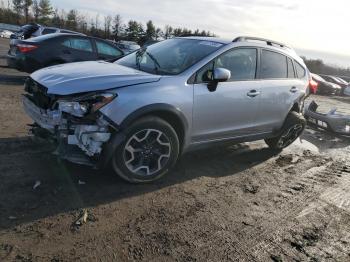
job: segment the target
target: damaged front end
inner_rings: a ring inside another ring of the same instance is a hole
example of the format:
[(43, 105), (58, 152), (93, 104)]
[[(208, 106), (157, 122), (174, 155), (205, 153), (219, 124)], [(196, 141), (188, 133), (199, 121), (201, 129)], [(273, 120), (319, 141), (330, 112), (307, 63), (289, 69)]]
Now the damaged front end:
[(27, 93), (23, 96), (23, 104), (25, 112), (36, 122), (32, 127), (32, 133), (44, 139), (53, 141), (57, 144), (57, 148), (55, 152), (59, 157), (78, 164), (97, 165), (100, 159), (104, 144), (111, 139), (112, 132), (118, 128), (98, 110), (113, 100), (117, 95), (111, 92), (101, 93), (92, 92), (70, 96), (57, 96), (48, 94), (45, 87), (29, 79), (24, 86)]
[(330, 131), (342, 135), (350, 136), (350, 116), (337, 113), (336, 108), (331, 109), (327, 114), (317, 112), (318, 105), (314, 100), (305, 107), (304, 111), (304, 115), (306, 119), (310, 124), (318, 127), (322, 129)]

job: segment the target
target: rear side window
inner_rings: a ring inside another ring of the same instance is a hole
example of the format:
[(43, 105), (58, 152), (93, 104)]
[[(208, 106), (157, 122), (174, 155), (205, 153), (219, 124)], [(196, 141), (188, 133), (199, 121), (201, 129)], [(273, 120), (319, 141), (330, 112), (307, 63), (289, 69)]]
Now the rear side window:
[(287, 58), (288, 74), (288, 78), (295, 78), (295, 73), (292, 60), (289, 58)]
[(42, 31), (42, 35), (54, 33), (57, 31), (54, 29), (46, 28)]
[(297, 73), (298, 78), (304, 78), (306, 74), (306, 70), (297, 62), (295, 62), (295, 65)]
[(215, 68), (223, 68), (227, 69), (231, 71), (231, 76), (230, 80), (235, 81), (247, 80), (251, 80), (255, 79), (256, 72), (257, 58), (257, 50), (254, 48), (243, 48), (239, 49), (234, 49), (227, 52), (223, 54), (216, 58), (215, 63)]
[(117, 57), (122, 55), (122, 52), (118, 49), (113, 47), (108, 44), (101, 41), (96, 41), (97, 50), (99, 54), (107, 55), (112, 56), (113, 56)]
[(263, 79), (272, 79), (287, 78), (287, 63), (286, 56), (283, 55), (275, 52), (264, 50), (262, 50), (261, 59), (261, 66), (260, 77)]
[(89, 52), (92, 52), (92, 47), (91, 42), (89, 39), (75, 38), (69, 38), (63, 41), (62, 45), (73, 49)]

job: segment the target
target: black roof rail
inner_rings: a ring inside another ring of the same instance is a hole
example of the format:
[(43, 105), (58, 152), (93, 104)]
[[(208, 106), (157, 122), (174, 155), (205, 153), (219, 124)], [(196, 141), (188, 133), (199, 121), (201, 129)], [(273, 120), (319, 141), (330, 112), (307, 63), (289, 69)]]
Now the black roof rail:
[(256, 37), (242, 36), (240, 36), (236, 38), (231, 42), (238, 42), (247, 41), (251, 40), (256, 41), (266, 42), (266, 44), (271, 46), (276, 45), (282, 48), (284, 47), (286, 48), (290, 48), (290, 47), (282, 43), (268, 39)]

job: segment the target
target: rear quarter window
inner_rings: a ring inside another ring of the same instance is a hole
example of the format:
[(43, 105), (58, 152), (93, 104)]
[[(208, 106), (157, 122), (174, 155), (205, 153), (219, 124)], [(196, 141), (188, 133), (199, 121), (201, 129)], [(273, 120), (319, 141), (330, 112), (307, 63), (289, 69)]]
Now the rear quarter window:
[(304, 78), (306, 74), (306, 72), (305, 68), (298, 63), (299, 62), (293, 61), (295, 62), (295, 66), (298, 78)]
[(288, 70), (288, 78), (295, 78), (295, 73), (292, 60), (289, 58), (287, 58)]
[(260, 78), (265, 79), (276, 79), (287, 78), (287, 71), (288, 73), (287, 65), (287, 61), (286, 56), (283, 55), (276, 52), (266, 50), (262, 50), (261, 57), (261, 61)]
[(55, 33), (57, 30), (56, 29), (46, 28), (42, 31), (42, 35)]

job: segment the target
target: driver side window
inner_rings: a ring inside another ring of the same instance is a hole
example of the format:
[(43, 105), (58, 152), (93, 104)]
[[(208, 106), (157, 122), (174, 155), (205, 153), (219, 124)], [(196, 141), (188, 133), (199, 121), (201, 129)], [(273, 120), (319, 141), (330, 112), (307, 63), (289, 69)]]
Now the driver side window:
[(230, 81), (254, 80), (256, 78), (257, 62), (257, 48), (236, 48), (226, 52), (222, 54), (199, 70), (196, 76), (196, 83), (205, 83), (209, 82), (212, 78), (212, 73), (215, 68), (224, 68), (230, 70), (231, 76)]

